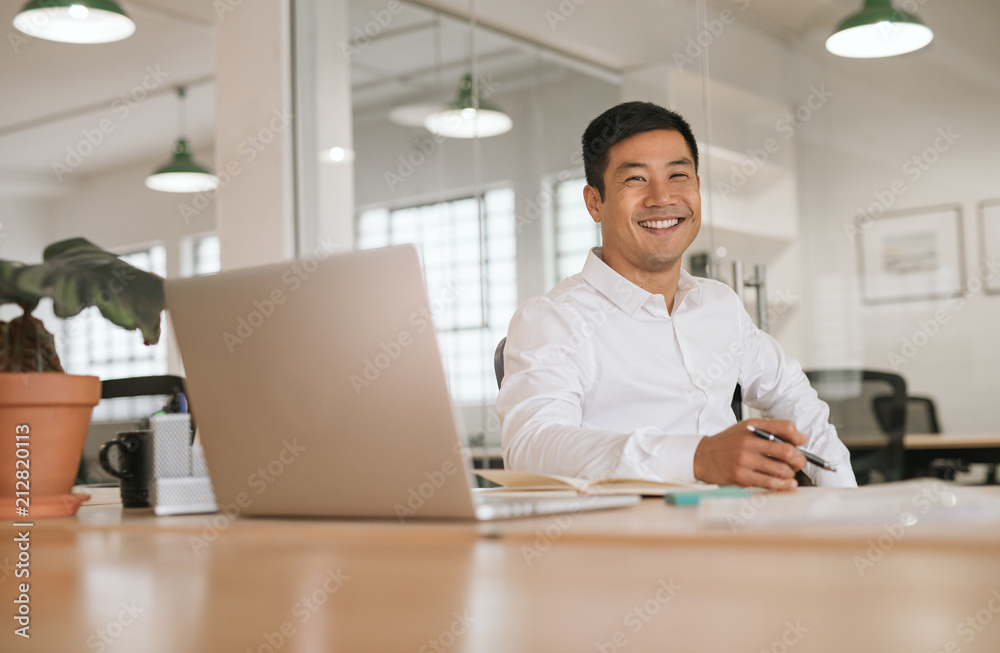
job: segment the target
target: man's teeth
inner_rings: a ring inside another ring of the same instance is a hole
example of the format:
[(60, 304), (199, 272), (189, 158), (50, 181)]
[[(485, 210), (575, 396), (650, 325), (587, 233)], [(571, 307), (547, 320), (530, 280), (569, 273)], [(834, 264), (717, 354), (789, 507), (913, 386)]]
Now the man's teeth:
[(673, 227), (679, 223), (679, 219), (673, 219), (669, 220), (643, 221), (637, 223), (646, 228), (653, 228), (660, 229)]

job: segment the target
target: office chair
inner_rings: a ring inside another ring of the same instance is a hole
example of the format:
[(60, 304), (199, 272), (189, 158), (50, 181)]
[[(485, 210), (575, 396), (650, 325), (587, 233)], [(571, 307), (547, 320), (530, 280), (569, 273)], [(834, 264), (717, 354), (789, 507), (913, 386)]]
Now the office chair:
[[(906, 408), (906, 433), (930, 434), (941, 433), (933, 400), (927, 397), (908, 396)], [(890, 395), (878, 396), (873, 399), (875, 409), (881, 424), (886, 428), (895, 399)]]
[[(940, 434), (942, 430), (939, 423), (934, 402), (930, 397), (910, 396), (907, 402), (907, 415), (906, 432), (916, 434)], [(931, 461), (926, 469), (918, 470), (919, 475), (928, 475), (950, 481), (954, 481), (958, 473), (970, 472), (970, 463), (960, 458), (939, 458)], [(993, 463), (983, 463), (986, 467), (986, 484), (997, 484), (997, 465)]]
[[(499, 342), (494, 354), (494, 367), (498, 388), (501, 386), (504, 373), (504, 365), (503, 354), (507, 337), (503, 337)], [(731, 407), (734, 413), (737, 422), (742, 419), (742, 394), (741, 387), (738, 383), (735, 388), (731, 403)]]
[(499, 342), (495, 351), (494, 358), (494, 367), (498, 388), (498, 390), (501, 386), (504, 373), (504, 363), (503, 356), (506, 340), (506, 336), (499, 341)]
[(906, 385), (902, 377), (895, 374), (868, 370), (846, 369), (812, 370), (804, 372), (819, 395), (830, 407), (830, 422), (835, 426), (842, 441), (849, 445), (851, 440), (875, 435), (888, 437), (886, 444), (869, 453), (852, 453), (852, 466), (859, 484), (899, 480), (903, 475), (904, 450), (903, 438), (906, 431), (907, 407)]

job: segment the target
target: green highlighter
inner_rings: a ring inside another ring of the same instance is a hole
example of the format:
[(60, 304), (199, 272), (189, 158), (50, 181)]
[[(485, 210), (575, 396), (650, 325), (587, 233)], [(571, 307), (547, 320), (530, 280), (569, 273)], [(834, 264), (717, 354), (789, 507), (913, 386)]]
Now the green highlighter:
[(716, 488), (703, 490), (683, 491), (674, 492), (666, 494), (664, 498), (667, 504), (679, 506), (696, 506), (702, 498), (742, 498), (752, 496), (752, 491), (748, 488), (736, 486), (723, 486)]

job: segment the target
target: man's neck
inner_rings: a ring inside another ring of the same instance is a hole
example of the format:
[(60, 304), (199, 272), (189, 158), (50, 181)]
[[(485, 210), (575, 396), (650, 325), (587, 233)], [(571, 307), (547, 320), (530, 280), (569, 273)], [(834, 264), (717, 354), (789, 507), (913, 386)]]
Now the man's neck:
[(606, 264), (623, 277), (651, 294), (663, 295), (668, 313), (672, 313), (675, 296), (678, 288), (681, 268), (679, 260), (670, 268), (654, 272), (643, 270), (636, 270), (613, 257), (609, 259), (605, 254), (602, 258)]

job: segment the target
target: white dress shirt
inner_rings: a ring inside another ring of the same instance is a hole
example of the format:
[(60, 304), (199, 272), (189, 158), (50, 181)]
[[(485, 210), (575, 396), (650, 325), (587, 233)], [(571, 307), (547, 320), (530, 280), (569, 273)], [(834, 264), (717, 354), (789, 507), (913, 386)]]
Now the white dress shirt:
[(807, 463), (805, 473), (819, 486), (856, 486), (847, 450), (828, 421), (829, 407), (819, 399), (796, 361), (785, 356), (777, 342), (755, 326), (735, 293), (722, 282), (694, 277), (682, 270), (671, 316), (662, 295), (652, 295), (624, 278), (602, 261), (600, 248), (593, 249), (581, 272), (561, 282), (545, 295), (533, 298), (519, 307), (510, 322), (504, 356), (505, 374), (496, 405), (502, 424), (502, 455), (507, 469), (590, 478), (625, 477), (694, 482), (693, 457), (702, 438), (725, 430), (737, 422), (730, 406), (736, 382), (741, 383), (744, 402), (761, 410), (770, 418), (791, 420), (809, 438), (806, 447), (838, 467), (834, 473)]

